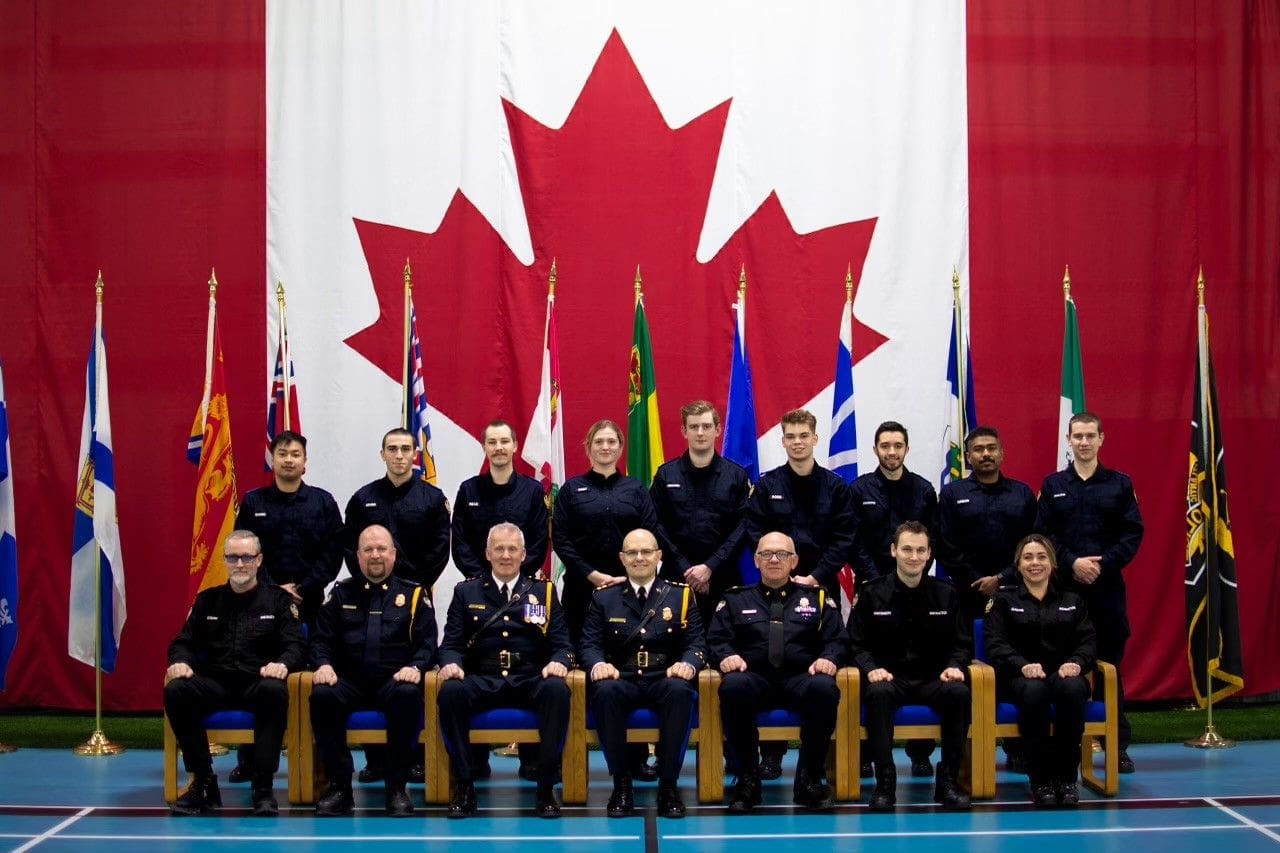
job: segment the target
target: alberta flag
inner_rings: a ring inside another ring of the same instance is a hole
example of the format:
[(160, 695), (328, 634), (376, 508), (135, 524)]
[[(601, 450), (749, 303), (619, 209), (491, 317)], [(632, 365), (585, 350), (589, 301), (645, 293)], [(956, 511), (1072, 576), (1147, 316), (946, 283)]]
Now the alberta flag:
[[(947, 380), (949, 389), (947, 413), (943, 444), (945, 459), (939, 482), (939, 488), (949, 482), (961, 478), (963, 470), (963, 447), (965, 436), (977, 424), (971, 355), (967, 339), (962, 338), (957, 319), (953, 313), (951, 340), (948, 357)], [(964, 376), (959, 373), (959, 353), (963, 352)], [(964, 396), (959, 395), (963, 384)]]
[(103, 672), (112, 672), (115, 667), (121, 634), (126, 618), (125, 583), (116, 506), (115, 475), (109, 402), (106, 352), (102, 331), (102, 304), (100, 300), (97, 305), (94, 337), (88, 361), (73, 539), (68, 629), (68, 652), (71, 657), (88, 665), (94, 665), (99, 653)]
[(13, 496), (13, 481), (5, 391), (2, 368), (0, 371), (0, 690), (4, 689), (8, 665), (17, 642), (18, 625), (17, 621), (18, 587), (16, 533)]
[(429, 409), (423, 373), (422, 350), (416, 327), (416, 310), (411, 303), (409, 321), (409, 346), (406, 354), (408, 387), (403, 395), (408, 408), (405, 418), (406, 427), (414, 436), (416, 448), (415, 452), (414, 471), (424, 480), (432, 485), (437, 485), (437, 469), (431, 446), (431, 431), (429, 421)]

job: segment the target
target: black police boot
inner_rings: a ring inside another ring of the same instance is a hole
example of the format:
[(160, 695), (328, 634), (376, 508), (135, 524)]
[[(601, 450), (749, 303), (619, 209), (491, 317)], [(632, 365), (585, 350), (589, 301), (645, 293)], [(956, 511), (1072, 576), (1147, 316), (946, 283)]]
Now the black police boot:
[(797, 805), (810, 809), (818, 810), (829, 809), (834, 805), (834, 794), (830, 786), (824, 783), (821, 777), (817, 775), (812, 775), (802, 769), (798, 769), (795, 780), (793, 794), (793, 802)]
[(544, 818), (559, 818), (561, 814), (561, 808), (555, 794), (553, 784), (539, 783), (537, 787), (535, 805), (535, 811), (538, 816)]
[(252, 815), (257, 816), (276, 816), (279, 812), (279, 806), (272, 790), (272, 776), (255, 775), (252, 788)]
[(657, 804), (657, 812), (659, 816), (676, 819), (686, 817), (686, 808), (679, 789), (676, 783), (660, 782), (658, 791)]
[(476, 794), (474, 784), (469, 782), (454, 782), (447, 813), (449, 818), (463, 818), (475, 814), (477, 810)]
[(1068, 808), (1077, 808), (1079, 805), (1079, 792), (1075, 781), (1061, 781), (1055, 784), (1055, 796), (1058, 804), (1063, 807)]
[(1057, 802), (1057, 796), (1055, 787), (1052, 783), (1044, 781), (1034, 781), (1030, 784), (1031, 796), (1031, 801), (1036, 808), (1052, 808), (1056, 806)]
[(171, 814), (181, 816), (192, 816), (212, 813), (214, 807), (220, 807), (222, 803), (216, 777), (211, 771), (207, 773), (198, 773), (194, 775), (188, 787), (170, 806)]
[(335, 783), (331, 785), (327, 792), (317, 802), (315, 811), (317, 816), (322, 817), (348, 816), (354, 814), (354, 803), (352, 790), (349, 783), (345, 785)]
[(1124, 747), (1119, 751), (1118, 760), (1118, 772), (1122, 774), (1131, 774), (1135, 772), (1136, 768), (1134, 762)]
[(764, 780), (772, 780), (779, 779), (782, 774), (782, 761), (787, 749), (787, 744), (784, 740), (780, 742), (766, 742), (761, 744), (759, 776)]
[(404, 783), (396, 784), (387, 783), (385, 790), (385, 814), (394, 817), (403, 817), (412, 816), (415, 810), (412, 801), (408, 795)]
[(874, 768), (876, 783), (868, 804), (870, 811), (884, 812), (893, 810), (896, 805), (896, 768), (891, 764), (883, 766), (877, 763)]
[(762, 802), (762, 792), (759, 776), (752, 774), (744, 774), (739, 777), (732, 793), (729, 805), (730, 810), (734, 812), (747, 812), (751, 810)]
[(955, 773), (945, 768), (940, 761), (936, 773), (934, 796), (934, 801), (947, 810), (968, 810), (971, 806), (971, 798), (958, 787), (956, 780)]
[(607, 804), (606, 814), (611, 818), (628, 816), (634, 813), (635, 806), (634, 801), (634, 791), (631, 777), (628, 775), (614, 776), (614, 787)]

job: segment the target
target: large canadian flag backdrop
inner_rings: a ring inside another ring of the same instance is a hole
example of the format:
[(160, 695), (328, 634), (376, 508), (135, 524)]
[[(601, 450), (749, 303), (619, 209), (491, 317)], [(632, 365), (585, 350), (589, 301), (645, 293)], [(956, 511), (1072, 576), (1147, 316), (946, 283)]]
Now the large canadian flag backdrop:
[[(911, 428), (909, 467), (936, 483), (943, 463), (953, 268), (957, 272), (972, 345), (979, 419), (1002, 429), (1009, 473), (1037, 485), (1054, 463), (1064, 264), (1070, 263), (1081, 321), (1088, 402), (1105, 420), (1104, 461), (1134, 475), (1148, 536), (1128, 574), (1134, 641), (1125, 668), (1133, 698), (1188, 696), (1182, 599), (1183, 523), (1194, 351), (1195, 273), (1203, 263), (1209, 282), (1225, 440), (1231, 459), (1248, 693), (1280, 689), (1280, 669), (1266, 652), (1280, 642), (1279, 544), (1270, 471), (1277, 470), (1277, 286), (1280, 281), (1276, 14), (1264, 5), (1227, 9), (1195, 0), (1013, 9), (949, 4), (404, 3), (132, 4), (122, 11), (29, 1), (5, 5), (0, 191), (16, 225), (0, 235), (0, 356), (7, 366), (21, 567), (20, 639), (3, 704), (88, 707), (92, 672), (64, 656), (75, 444), (96, 269), (105, 276), (119, 509), (131, 600), (116, 673), (105, 680), (108, 708), (157, 708), (165, 647), (187, 610), (185, 570), (195, 473), (182, 454), (203, 371), (204, 282), (215, 265), (239, 457), (255, 461), (277, 337), (275, 283), (285, 284), (298, 399), (310, 446), (307, 480), (345, 499), (380, 473), (379, 438), (399, 420), (404, 264), (410, 261), (440, 484), (449, 495), (481, 466), (480, 429), (497, 416), (525, 432), (536, 403), (548, 274), (554, 261), (570, 474), (587, 467), (579, 443), (590, 421), (625, 416), (634, 280), (639, 268), (652, 335), (667, 456), (680, 450), (678, 405), (698, 397), (725, 404), (739, 274), (747, 277), (747, 326), (763, 468), (782, 463), (776, 419), (788, 408), (809, 406), (825, 439), (846, 273), (855, 280), (855, 386), (863, 470), (877, 422), (895, 418)], [(254, 464), (242, 462), (241, 489), (259, 482)]]

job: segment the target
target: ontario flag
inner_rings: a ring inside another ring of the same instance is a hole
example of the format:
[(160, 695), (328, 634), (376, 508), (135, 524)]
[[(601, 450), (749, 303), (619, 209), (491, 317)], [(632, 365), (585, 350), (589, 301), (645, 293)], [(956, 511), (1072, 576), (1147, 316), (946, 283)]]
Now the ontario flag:
[[(547, 298), (543, 343), (541, 351), (539, 388), (536, 406), (528, 427), (522, 457), (533, 469), (543, 488), (549, 519), (552, 513), (557, 495), (565, 480), (563, 395), (561, 389), (558, 339), (555, 317), (555, 270), (553, 265), (550, 287)], [(563, 572), (563, 566), (552, 550), (548, 550), (548, 565), (543, 572), (558, 582)]]
[(403, 393), (406, 409), (403, 422), (414, 437), (415, 447), (414, 470), (419, 477), (432, 485), (438, 485), (437, 468), (431, 444), (432, 436), (429, 421), (429, 409), (423, 372), (422, 349), (417, 330), (416, 309), (410, 302), (410, 311), (408, 320), (409, 342), (406, 352), (406, 376), (408, 384)]
[(271, 444), (275, 437), (286, 429), (303, 435), (298, 399), (296, 391), (294, 367), (288, 339), (287, 323), (281, 322), (279, 340), (268, 394), (267, 417), (264, 470), (268, 472), (272, 471), (272, 459)]
[(228, 576), (221, 545), (234, 527), (238, 501), (223, 353), (217, 326), (215, 297), (210, 295), (206, 342), (206, 373), (201, 400), (197, 408), (187, 448), (188, 459), (197, 466), (188, 587), (190, 599), (204, 589), (225, 583)]

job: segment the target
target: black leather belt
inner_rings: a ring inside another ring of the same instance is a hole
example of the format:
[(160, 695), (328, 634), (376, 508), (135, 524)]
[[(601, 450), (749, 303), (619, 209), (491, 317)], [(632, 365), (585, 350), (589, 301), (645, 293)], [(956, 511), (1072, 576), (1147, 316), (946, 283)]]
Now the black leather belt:
[(519, 653), (504, 650), (491, 657), (476, 661), (473, 667), (476, 671), (486, 674), (499, 674), (506, 675), (513, 670), (520, 670), (524, 656)]
[(640, 650), (633, 655), (611, 661), (619, 670), (646, 669), (653, 667), (664, 667), (668, 665), (671, 659), (670, 654)]

